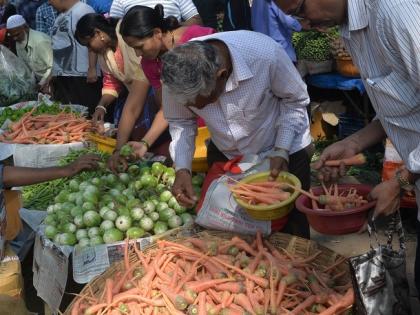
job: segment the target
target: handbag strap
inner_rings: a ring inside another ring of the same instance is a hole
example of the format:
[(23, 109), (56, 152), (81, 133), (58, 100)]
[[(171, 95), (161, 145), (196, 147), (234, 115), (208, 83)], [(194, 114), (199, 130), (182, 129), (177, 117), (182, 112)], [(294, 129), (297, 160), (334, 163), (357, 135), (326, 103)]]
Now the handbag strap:
[(372, 244), (372, 235), (374, 236), (376, 244), (379, 248), (380, 245), (377, 234), (377, 231), (376, 226), (373, 217), (374, 210), (371, 210), (368, 215), (367, 226), (367, 230), (369, 237), (370, 247), (373, 251), (374, 249), (374, 248)]
[(389, 224), (388, 228), (386, 232), (387, 238), (387, 246), (391, 248), (392, 248), (392, 246), (393, 236), (395, 232), (398, 235), (400, 248), (401, 250), (405, 250), (406, 248), (405, 241), (405, 237), (403, 229), (402, 222), (400, 214), (400, 212), (398, 209), (393, 215)]
[[(386, 231), (385, 234), (387, 237), (387, 246), (392, 249), (392, 244), (394, 232), (398, 235), (400, 248), (402, 250), (406, 249), (405, 241), (405, 237), (403, 229), (401, 220), (400, 211), (398, 210), (393, 214)], [(373, 217), (373, 211), (371, 211), (368, 216), (368, 220), (367, 229), (370, 241), (370, 245), (371, 249), (375, 249), (372, 245), (372, 235), (374, 236), (376, 244), (380, 247), (380, 243), (377, 235), (377, 231), (375, 223)]]

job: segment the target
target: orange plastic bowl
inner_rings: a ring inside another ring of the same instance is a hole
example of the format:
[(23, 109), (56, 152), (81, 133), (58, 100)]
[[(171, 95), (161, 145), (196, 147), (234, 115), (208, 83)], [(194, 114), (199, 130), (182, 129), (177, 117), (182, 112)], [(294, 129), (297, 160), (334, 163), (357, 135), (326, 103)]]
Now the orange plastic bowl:
[[(330, 235), (339, 235), (353, 233), (359, 231), (362, 227), (367, 219), (368, 211), (374, 207), (377, 201), (373, 201), (356, 208), (348, 209), (341, 211), (319, 210), (313, 210), (311, 204), (311, 199), (304, 195), (300, 195), (296, 201), (296, 208), (300, 211), (306, 214), (309, 223), (313, 229), (320, 233)], [(372, 189), (372, 186), (361, 184), (346, 184), (344, 185), (339, 185), (338, 188), (339, 193), (353, 188), (357, 190), (358, 194), (366, 198)], [(323, 194), (323, 190), (322, 187), (315, 187), (311, 189), (316, 196)]]

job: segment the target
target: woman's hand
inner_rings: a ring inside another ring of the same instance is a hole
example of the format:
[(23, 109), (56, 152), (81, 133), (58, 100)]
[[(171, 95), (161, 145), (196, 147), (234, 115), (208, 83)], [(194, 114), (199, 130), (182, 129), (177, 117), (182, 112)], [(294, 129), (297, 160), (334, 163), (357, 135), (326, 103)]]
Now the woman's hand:
[(143, 143), (141, 142), (131, 141), (126, 144), (130, 145), (133, 150), (133, 158), (136, 160), (142, 159), (144, 156), (148, 151), (148, 150), (147, 146)]
[(104, 124), (105, 114), (105, 110), (101, 107), (97, 107), (95, 110), (94, 114), (92, 116), (92, 121), (94, 125), (102, 125)]
[(120, 155), (119, 151), (115, 151), (108, 160), (107, 164), (109, 169), (115, 174), (117, 174), (125, 171), (128, 167), (128, 163), (126, 159)]

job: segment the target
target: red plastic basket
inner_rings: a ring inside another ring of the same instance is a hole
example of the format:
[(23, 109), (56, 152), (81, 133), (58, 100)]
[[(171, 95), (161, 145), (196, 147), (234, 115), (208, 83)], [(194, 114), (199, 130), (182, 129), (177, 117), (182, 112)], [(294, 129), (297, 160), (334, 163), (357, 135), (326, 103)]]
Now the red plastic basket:
[[(375, 206), (376, 201), (369, 202), (360, 207), (341, 211), (319, 210), (313, 210), (311, 206), (311, 201), (306, 195), (300, 195), (296, 201), (296, 208), (300, 211), (306, 214), (309, 223), (313, 229), (320, 233), (330, 235), (339, 235), (353, 233), (358, 231), (361, 229), (367, 218), (368, 211)], [(338, 188), (339, 193), (347, 191), (351, 188), (356, 189), (359, 195), (366, 197), (369, 194), (373, 187), (368, 185), (360, 184), (346, 184), (344, 185), (339, 185)], [(323, 189), (320, 187), (315, 187), (311, 189), (316, 196), (323, 194)]]

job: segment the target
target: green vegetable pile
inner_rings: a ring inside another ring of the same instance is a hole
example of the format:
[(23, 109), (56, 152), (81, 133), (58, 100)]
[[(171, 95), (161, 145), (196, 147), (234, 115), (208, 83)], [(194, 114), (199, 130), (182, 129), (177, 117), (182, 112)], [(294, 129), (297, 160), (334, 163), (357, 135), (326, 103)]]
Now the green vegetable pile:
[[(170, 189), (175, 179), (175, 170), (158, 162), (151, 165), (131, 165), (126, 172), (116, 175), (109, 173), (83, 180), (74, 178), (69, 181), (66, 189), (61, 190), (54, 199), (55, 203), (47, 208), (48, 215), (45, 219), (45, 235), (59, 245), (94, 246), (100, 244), (120, 241), (127, 237), (134, 239), (142, 237), (146, 235), (163, 233), (170, 229), (193, 223), (193, 218), (186, 208), (181, 206), (172, 194)], [(200, 176), (196, 175), (193, 180), (198, 194), (204, 179)]]
[[(51, 181), (24, 187), (22, 192), (23, 202), (23, 206), (28, 209), (45, 210), (50, 205), (52, 200), (65, 188), (66, 190), (71, 178), (62, 178)], [(81, 156), (87, 154), (96, 154), (100, 156), (103, 164), (110, 156), (93, 148), (85, 148), (87, 149), (75, 150), (70, 150), (67, 156), (63, 157), (59, 162), (59, 166), (63, 166), (69, 164)], [(73, 178), (80, 181), (89, 180), (98, 176), (100, 176), (106, 173), (105, 167), (104, 163), (101, 168), (95, 171), (85, 171), (80, 173)]]
[(318, 62), (325, 61), (331, 59), (331, 55), (330, 38), (328, 34), (315, 31), (303, 31), (305, 32), (294, 33), (293, 35), (292, 42), (296, 52), (298, 60), (304, 60)]
[[(14, 122), (19, 120), (24, 114), (32, 110), (32, 107), (27, 107), (18, 109), (14, 109), (7, 107), (0, 111), (0, 126), (2, 126), (4, 122), (8, 119)], [(66, 112), (71, 112), (71, 107), (65, 107), (64, 109), (60, 107), (60, 103), (54, 103), (50, 105), (44, 103), (40, 103), (33, 112), (33, 116), (44, 114), (50, 114), (54, 115), (59, 113), (63, 111)]]

